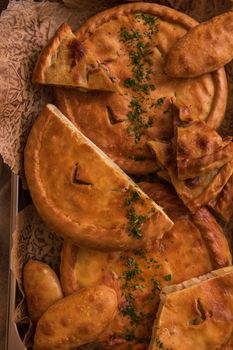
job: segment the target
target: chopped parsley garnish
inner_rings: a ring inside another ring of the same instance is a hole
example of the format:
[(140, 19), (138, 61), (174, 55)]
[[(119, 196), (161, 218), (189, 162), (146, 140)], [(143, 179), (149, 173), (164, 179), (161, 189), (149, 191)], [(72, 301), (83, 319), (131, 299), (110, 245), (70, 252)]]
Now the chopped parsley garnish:
[(171, 281), (172, 277), (172, 275), (170, 274), (166, 275), (165, 274), (164, 279), (167, 281)]
[(140, 200), (140, 194), (135, 190), (131, 190), (130, 193), (130, 197), (126, 198), (125, 201), (125, 205), (128, 206), (136, 202), (136, 201)]
[[(142, 21), (148, 30), (144, 33), (146, 36), (141, 33), (136, 29), (127, 29), (123, 26), (120, 30), (120, 34), (121, 40), (126, 44), (130, 61), (132, 65), (132, 76), (125, 79), (124, 84), (126, 88), (131, 89), (139, 95), (133, 98), (129, 106), (129, 111), (127, 115), (130, 124), (127, 128), (128, 134), (134, 133), (134, 139), (135, 143), (139, 142), (146, 129), (153, 125), (153, 116), (149, 116), (146, 120), (144, 114), (148, 114), (146, 109), (142, 108), (142, 104), (145, 100), (144, 95), (149, 95), (150, 91), (155, 90), (156, 86), (151, 82), (153, 71), (151, 68), (152, 62), (150, 57), (153, 52), (151, 41), (151, 35), (158, 31), (158, 19), (153, 15), (142, 13), (136, 13), (134, 18), (138, 21)], [(136, 100), (141, 108), (134, 105)]]
[(151, 127), (153, 123), (153, 117), (149, 116), (146, 121), (144, 119), (143, 121), (143, 116), (146, 112), (146, 111), (142, 106), (141, 102), (138, 100), (134, 98), (135, 99), (132, 99), (129, 105), (130, 110), (127, 115), (129, 121), (133, 122), (134, 123), (134, 127), (133, 127), (128, 131), (129, 133), (133, 130), (135, 138), (135, 143), (138, 143), (142, 134), (142, 130)]
[(135, 309), (135, 305), (131, 303), (128, 304), (124, 307), (121, 309), (121, 311), (124, 316), (129, 316), (130, 318), (132, 323), (134, 324), (138, 324), (139, 322), (139, 317)]
[(156, 337), (154, 342), (155, 342), (157, 348), (163, 350), (174, 350), (172, 348), (168, 348), (164, 346), (164, 345), (159, 338), (160, 337)]
[(143, 223), (147, 220), (147, 216), (145, 215), (137, 215), (135, 209), (132, 207), (127, 210), (126, 218), (127, 217), (129, 224), (129, 230), (130, 232), (135, 238), (140, 239), (142, 236), (142, 232), (140, 227), (142, 223)]
[(120, 29), (120, 33), (122, 41), (126, 42), (131, 41), (135, 39), (137, 39), (137, 40), (142, 38), (142, 35), (137, 31), (139, 30), (134, 30), (134, 29), (127, 31), (125, 27), (123, 27)]
[(148, 29), (145, 33), (148, 38), (151, 38), (152, 34), (159, 32), (159, 27), (158, 23), (159, 19), (151, 14), (143, 13), (137, 12), (139, 13), (135, 13), (135, 18), (137, 21), (141, 21), (141, 19), (146, 26), (147, 24)]
[(136, 276), (141, 273), (141, 270), (139, 268), (136, 268), (126, 271), (123, 272), (123, 276), (125, 277), (126, 281), (130, 281), (131, 280)]
[(127, 341), (131, 341), (135, 340), (135, 335), (134, 330), (130, 329), (132, 330), (127, 330), (127, 332), (124, 337)]
[(160, 285), (158, 281), (154, 279), (150, 280), (152, 281), (152, 285), (153, 285), (152, 289), (152, 293), (155, 294), (156, 294), (156, 293), (161, 291), (161, 289)]
[(156, 102), (151, 104), (150, 108), (154, 107), (158, 107), (163, 105), (166, 98), (167, 97), (162, 97), (158, 98)]

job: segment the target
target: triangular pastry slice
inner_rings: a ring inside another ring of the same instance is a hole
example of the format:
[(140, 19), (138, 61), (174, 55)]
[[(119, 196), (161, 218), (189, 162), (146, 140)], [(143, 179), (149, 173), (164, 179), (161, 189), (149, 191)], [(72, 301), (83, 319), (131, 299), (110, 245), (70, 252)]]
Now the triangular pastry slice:
[(172, 222), (160, 207), (141, 190), (120, 168), (86, 137), (53, 105), (47, 105), (32, 127), (25, 150), (25, 172), (28, 185), (33, 201), (40, 215), (50, 228), (59, 234), (81, 246), (86, 246), (96, 249), (118, 250), (129, 249), (145, 246), (156, 239), (162, 238), (163, 234), (173, 226)]
[(219, 214), (224, 221), (229, 222), (231, 218), (233, 215), (233, 175), (232, 175), (219, 194), (216, 198), (208, 203), (209, 206), (213, 209), (214, 209), (217, 214)]
[(199, 176), (212, 170), (221, 168), (225, 164), (233, 158), (233, 142), (231, 142), (231, 136), (224, 139), (214, 130), (208, 127), (207, 124), (201, 121), (196, 121), (185, 127), (176, 127), (176, 149), (177, 171), (178, 179), (183, 180)]
[(218, 349), (231, 350), (233, 346), (233, 266), (213, 271), (207, 274), (184, 282), (176, 285), (165, 287), (160, 294), (161, 300), (154, 327), (149, 350), (158, 350), (162, 349), (183, 350), (195, 349), (202, 350), (220, 350)]
[(81, 88), (87, 90), (93, 90), (116, 91), (119, 89), (115, 78), (111, 76), (108, 67), (99, 61), (90, 51), (86, 49), (84, 44), (77, 39), (68, 25), (64, 23), (57, 31), (55, 35), (42, 51), (33, 73), (33, 82), (36, 83), (77, 88)]
[(219, 194), (233, 173), (233, 160), (227, 163), (219, 169), (214, 169), (205, 174), (196, 177), (191, 179), (183, 180), (179, 180), (177, 176), (177, 172), (176, 165), (174, 161), (174, 153), (172, 144), (159, 141), (150, 141), (148, 143), (151, 148), (154, 152), (156, 154), (157, 160), (168, 172), (171, 182), (175, 189), (177, 193), (189, 210), (194, 213), (201, 207), (205, 205)]

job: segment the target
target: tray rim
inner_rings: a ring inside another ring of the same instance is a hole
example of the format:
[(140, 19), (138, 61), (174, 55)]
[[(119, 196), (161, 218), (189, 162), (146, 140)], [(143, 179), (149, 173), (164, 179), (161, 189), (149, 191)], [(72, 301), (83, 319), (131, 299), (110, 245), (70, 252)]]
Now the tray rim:
[(8, 277), (8, 281), (7, 314), (6, 335), (5, 350), (27, 350), (23, 344), (18, 332), (16, 324), (13, 320), (13, 316), (15, 308), (16, 284), (16, 280), (13, 272), (11, 268), (11, 254), (13, 241), (12, 238), (13, 233), (16, 227), (16, 220), (18, 213), (19, 184), (19, 177), (12, 173), (11, 176), (11, 202), (10, 225), (10, 242), (9, 246), (10, 266)]

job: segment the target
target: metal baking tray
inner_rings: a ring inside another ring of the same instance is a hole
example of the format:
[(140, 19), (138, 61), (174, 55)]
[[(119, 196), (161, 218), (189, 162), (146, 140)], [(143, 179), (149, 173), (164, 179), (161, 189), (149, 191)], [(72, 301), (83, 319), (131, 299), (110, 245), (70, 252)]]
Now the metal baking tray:
[[(16, 299), (17, 283), (13, 273), (11, 269), (9, 270), (8, 299), (7, 320), (6, 335), (5, 350), (27, 350), (23, 344), (18, 332), (17, 325), (13, 321), (13, 316), (16, 304)], [(12, 235), (15, 229), (16, 225), (16, 218), (19, 211), (19, 177), (13, 174), (12, 173), (11, 180), (11, 210), (10, 233), (10, 255), (11, 257), (12, 241)]]

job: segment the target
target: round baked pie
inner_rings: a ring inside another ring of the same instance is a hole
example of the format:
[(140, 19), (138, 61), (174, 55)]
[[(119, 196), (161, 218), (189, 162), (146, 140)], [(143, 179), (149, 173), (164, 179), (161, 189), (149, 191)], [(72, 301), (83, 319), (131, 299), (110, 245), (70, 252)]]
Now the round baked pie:
[(149, 252), (143, 249), (121, 252), (102, 252), (78, 247), (67, 241), (64, 243), (61, 262), (61, 281), (63, 289), (67, 296), (83, 288), (104, 284), (114, 289), (117, 293), (119, 309), (117, 315), (108, 328), (96, 341), (102, 349), (129, 350), (146, 350), (150, 341), (152, 328), (158, 307), (161, 288), (167, 285), (179, 283), (190, 278), (205, 274), (215, 269), (232, 264), (230, 253), (223, 231), (206, 208), (202, 208), (196, 214), (191, 215), (169, 185), (146, 183), (139, 184), (144, 191), (161, 205), (174, 222), (173, 228), (165, 234), (160, 244), (156, 245), (153, 250)]
[(172, 106), (175, 105), (179, 110), (180, 119), (185, 121), (198, 120), (206, 121), (210, 127), (217, 128), (221, 123), (225, 110), (227, 94), (227, 85), (225, 72), (222, 68), (210, 74), (206, 74), (196, 78), (184, 79), (169, 78), (164, 71), (166, 57), (173, 44), (191, 28), (198, 24), (195, 20), (184, 14), (169, 8), (155, 4), (138, 3), (124, 5), (104, 11), (89, 19), (76, 33), (77, 39), (81, 41), (86, 50), (92, 52), (102, 65), (111, 72), (111, 76), (116, 78), (119, 86), (120, 92), (104, 92), (90, 91), (86, 93), (72, 89), (56, 88), (57, 105), (66, 116), (89, 138), (118, 164), (125, 171), (130, 174), (145, 174), (156, 170), (156, 164), (146, 144), (147, 141), (155, 138), (168, 139), (173, 136), (173, 129)]

